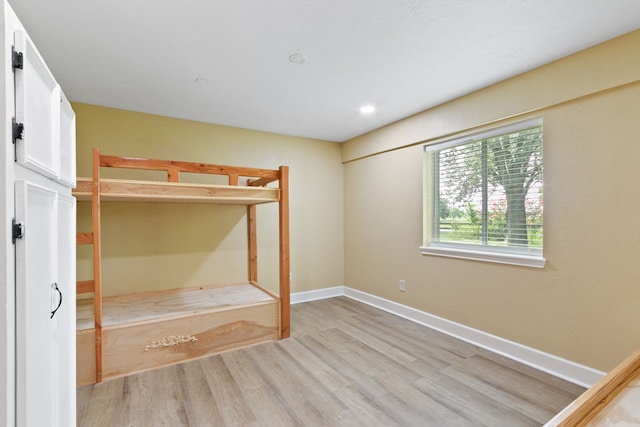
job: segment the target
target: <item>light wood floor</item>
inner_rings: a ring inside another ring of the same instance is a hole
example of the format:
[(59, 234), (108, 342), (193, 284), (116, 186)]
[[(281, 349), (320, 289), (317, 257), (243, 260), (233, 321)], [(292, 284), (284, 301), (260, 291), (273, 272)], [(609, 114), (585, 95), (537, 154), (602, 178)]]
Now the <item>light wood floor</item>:
[(78, 427), (165, 426), (438, 426), (540, 426), (583, 392), (582, 388), (435, 331), (344, 297), (292, 305), (292, 338), (118, 379), (78, 389)]

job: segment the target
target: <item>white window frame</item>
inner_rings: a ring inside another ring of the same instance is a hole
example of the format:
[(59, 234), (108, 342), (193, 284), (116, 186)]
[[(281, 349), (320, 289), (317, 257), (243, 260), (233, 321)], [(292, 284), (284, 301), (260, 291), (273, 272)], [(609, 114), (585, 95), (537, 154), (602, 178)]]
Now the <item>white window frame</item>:
[[(541, 250), (537, 252), (519, 251), (506, 247), (490, 246), (449, 242), (437, 242), (432, 240), (434, 222), (433, 217), (436, 213), (433, 198), (434, 179), (430, 161), (425, 157), (424, 166), (424, 223), (423, 228), (424, 234), (423, 238), (424, 244), (420, 248), (421, 254), (464, 259), (469, 260), (490, 262), (537, 268), (544, 268), (546, 261)], [(542, 126), (542, 116), (530, 119), (455, 138), (425, 146), (425, 156), (430, 152), (488, 138), (537, 126)]]

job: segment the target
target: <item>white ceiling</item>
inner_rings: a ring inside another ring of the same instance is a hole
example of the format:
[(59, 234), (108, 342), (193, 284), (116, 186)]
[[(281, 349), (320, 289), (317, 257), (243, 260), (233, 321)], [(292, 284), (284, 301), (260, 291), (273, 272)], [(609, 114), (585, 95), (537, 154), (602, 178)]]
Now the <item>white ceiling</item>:
[[(227, 0), (9, 0), (68, 97), (73, 101), (232, 126), (341, 142), (454, 98), (625, 33), (640, 28), (640, 0)], [(378, 110), (369, 116), (359, 113), (361, 104), (374, 104)], [(289, 62), (290, 55), (297, 53), (307, 56), (303, 64)]]

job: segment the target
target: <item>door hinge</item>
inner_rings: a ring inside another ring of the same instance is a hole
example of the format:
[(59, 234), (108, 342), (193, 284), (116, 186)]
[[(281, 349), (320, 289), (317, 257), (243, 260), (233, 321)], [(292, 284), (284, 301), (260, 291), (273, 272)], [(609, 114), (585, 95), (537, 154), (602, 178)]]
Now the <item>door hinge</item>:
[(12, 243), (15, 244), (17, 239), (22, 239), (24, 236), (24, 224), (22, 223), (17, 223), (15, 219), (12, 219)]
[(12, 139), (14, 144), (15, 144), (17, 139), (23, 139), (24, 125), (23, 123), (18, 123), (15, 118), (12, 118)]
[(23, 53), (15, 50), (15, 47), (12, 47), (12, 65), (14, 70), (17, 69), (23, 69), (24, 63)]

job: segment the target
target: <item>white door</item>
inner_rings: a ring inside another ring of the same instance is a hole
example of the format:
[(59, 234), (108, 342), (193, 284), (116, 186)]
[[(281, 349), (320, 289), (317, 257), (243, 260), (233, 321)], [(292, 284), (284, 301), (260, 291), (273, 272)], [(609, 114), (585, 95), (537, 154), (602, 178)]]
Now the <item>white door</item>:
[(55, 188), (44, 187), (27, 181), (18, 180), (15, 187), (16, 201), (16, 221), (23, 224), (23, 237), (16, 239), (16, 324), (17, 388), (16, 392), (17, 426), (71, 426), (75, 424), (75, 409), (71, 415), (70, 410), (74, 408), (74, 403), (67, 400), (75, 398), (75, 391), (69, 388), (69, 378), (74, 378), (75, 366), (74, 362), (73, 329), (75, 292), (68, 292), (75, 274), (67, 267), (58, 268), (60, 258), (70, 257), (75, 253), (70, 247), (75, 226), (68, 220), (76, 207), (71, 197), (58, 194)]
[(53, 76), (29, 38), (24, 32), (16, 31), (14, 35), (15, 43), (14, 49), (23, 63), (15, 68), (15, 103), (16, 111), (15, 118), (16, 122), (24, 126), (21, 136), (16, 139), (16, 156), (18, 163), (43, 175), (56, 180), (60, 179), (60, 149), (61, 91)]
[[(52, 425), (54, 404), (52, 395), (54, 367), (53, 362), (53, 323), (50, 315), (59, 296), (56, 291), (57, 269), (57, 192), (25, 181), (16, 181), (16, 221), (24, 225), (23, 238), (16, 240), (16, 304), (17, 406), (17, 426), (39, 426)], [(28, 403), (37, 402), (37, 409)]]

